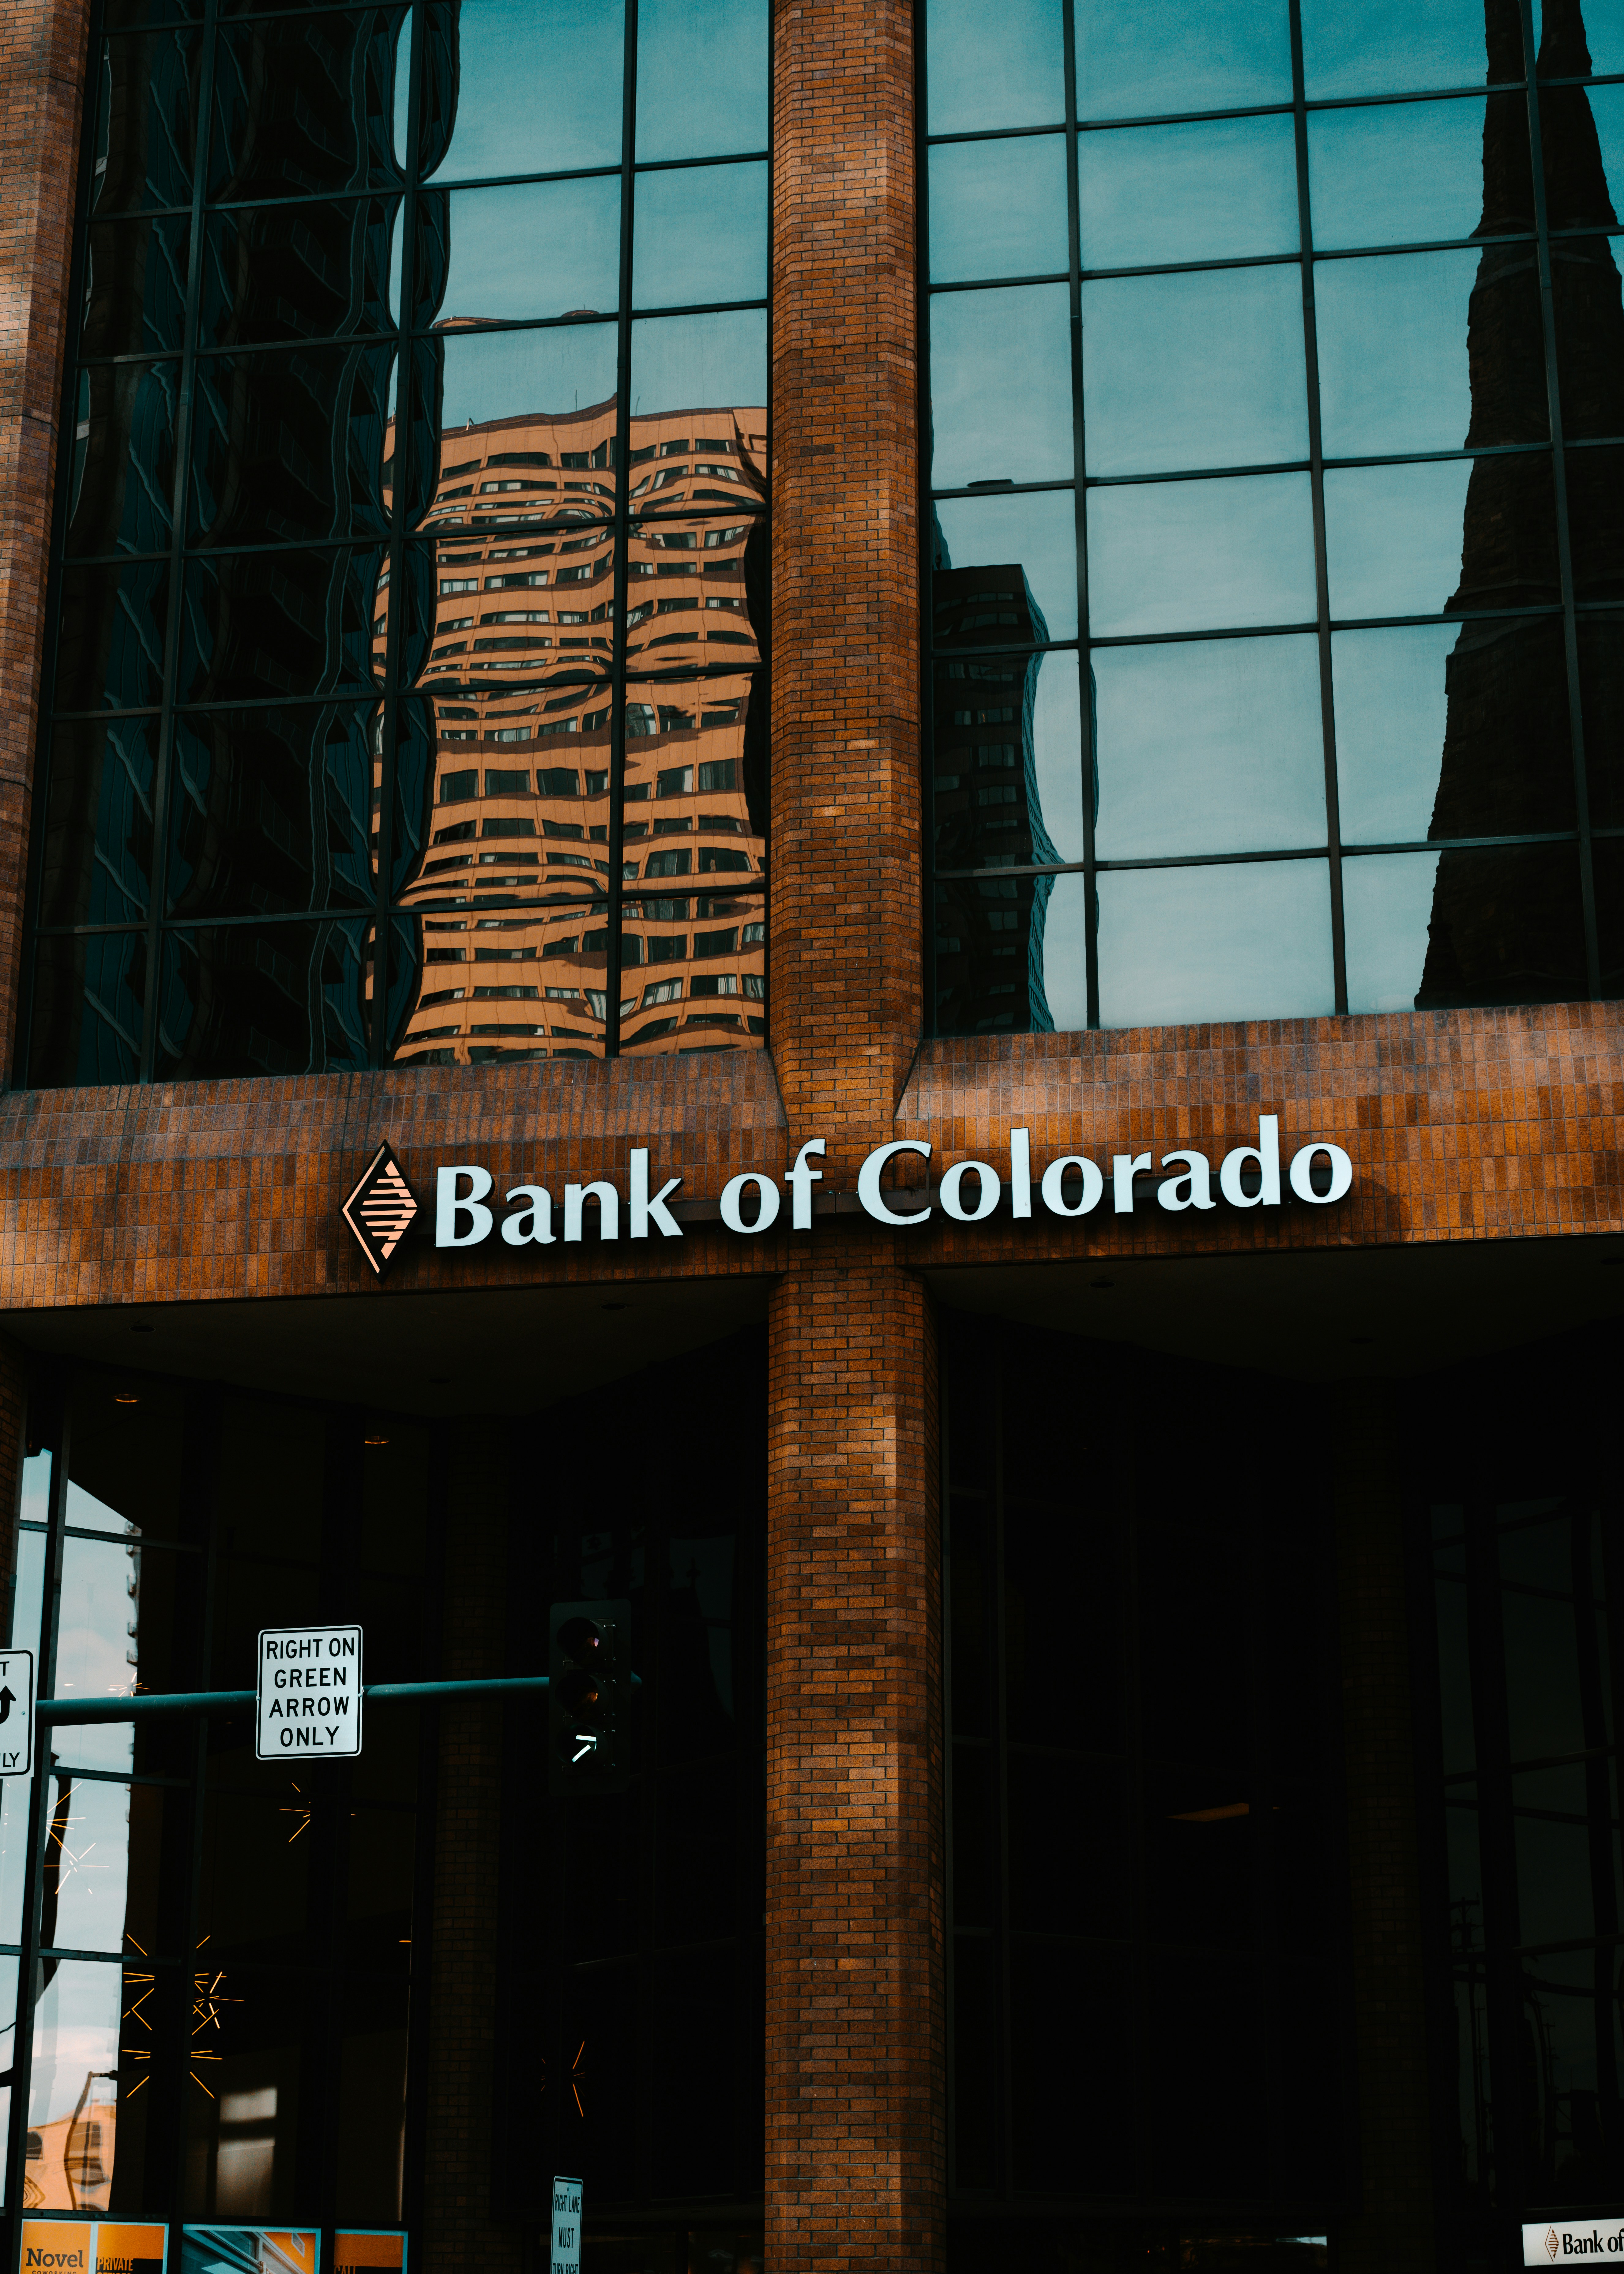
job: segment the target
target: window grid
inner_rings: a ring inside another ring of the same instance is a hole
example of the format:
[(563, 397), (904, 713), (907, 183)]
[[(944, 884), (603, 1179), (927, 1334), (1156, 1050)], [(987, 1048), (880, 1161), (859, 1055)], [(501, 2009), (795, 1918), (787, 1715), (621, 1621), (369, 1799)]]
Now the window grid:
[[(930, 827), (930, 885), (1081, 877), (1086, 894), (1086, 1025), (1101, 1026), (1098, 876), (1116, 872), (1323, 859), (1328, 874), (1335, 1013), (1350, 1009), (1342, 877), (1344, 861), (1377, 854), (1519, 846), (1573, 846), (1578, 850), (1587, 986), (1592, 999), (1603, 993), (1591, 842), (1624, 833), (1589, 819), (1577, 636), (1579, 621), (1616, 614), (1613, 602), (1579, 600), (1574, 588), (1566, 467), (1567, 451), (1616, 448), (1621, 438), (1606, 433), (1568, 440), (1563, 433), (1551, 270), (1552, 244), (1601, 238), (1624, 245), (1624, 226), (1549, 226), (1538, 95), (1566, 88), (1592, 89), (1624, 83), (1624, 73), (1538, 77), (1531, 0), (1518, 0), (1524, 76), (1463, 86), (1312, 98), (1306, 96), (1301, 0), (1289, 0), (1292, 102), (1089, 119), (1079, 117), (1076, 0), (1060, 0), (1064, 64), (1064, 119), (1049, 124), (921, 135), (919, 166), (919, 290), (928, 317), (922, 328), (921, 395), (924, 497), (921, 541), (927, 661), (921, 674), (925, 764), (935, 760), (936, 663), (1077, 654), (1081, 672), (1082, 858), (954, 866), (936, 861), (936, 829)], [(1562, 620), (1575, 799), (1575, 826), (1561, 830), (1346, 843), (1341, 832), (1331, 639), (1337, 631), (1492, 621)], [(1091, 734), (1088, 659), (1093, 651), (1312, 633), (1317, 640), (1327, 826), (1322, 841), (1300, 847), (1106, 859), (1095, 853), (1097, 762)], [(1549, 433), (1547, 440), (1352, 456), (1323, 450), (1314, 280), (1325, 264), (1532, 243), (1538, 262)], [(1084, 395), (1083, 285), (1094, 281), (1295, 266), (1302, 270), (1309, 451), (1307, 457), (1102, 474), (1089, 471)], [(1545, 457), (1552, 467), (1560, 595), (1558, 604), (1428, 614), (1340, 617), (1330, 611), (1324, 476), (1344, 468), (1450, 463), (1511, 456)], [(1086, 498), (1092, 491), (1306, 472), (1311, 483), (1317, 610), (1313, 621), (1098, 635), (1090, 629)], [(1527, 111), (1534, 229), (1320, 249), (1313, 244), (1307, 121), (1315, 114), (1520, 94)], [(1083, 138), (1120, 131), (1274, 117), (1292, 117), (1299, 240), (1297, 251), (1094, 267), (1085, 266), (1079, 169)], [(930, 308), (939, 297), (1004, 288), (1064, 283), (1070, 291), (1074, 478), (936, 486), (931, 464)], [(933, 501), (1064, 493), (1074, 494), (1079, 637), (1001, 646), (941, 644), (931, 595)], [(1065, 138), (1069, 267), (1019, 275), (931, 277), (929, 154), (937, 147)], [(964, 1031), (941, 1020), (936, 892), (927, 889), (925, 952), (936, 1032)], [(926, 41), (919, 40), (918, 115), (929, 119)]]

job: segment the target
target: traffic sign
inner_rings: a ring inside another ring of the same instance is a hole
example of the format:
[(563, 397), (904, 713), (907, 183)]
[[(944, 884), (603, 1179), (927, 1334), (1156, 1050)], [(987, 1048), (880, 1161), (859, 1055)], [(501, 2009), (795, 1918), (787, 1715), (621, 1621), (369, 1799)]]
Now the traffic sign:
[(33, 1741), (34, 1660), (31, 1650), (11, 1650), (0, 1653), (0, 1778), (32, 1776), (34, 1762)]
[(358, 1756), (362, 1749), (362, 1629), (358, 1624), (260, 1630), (259, 1638), (256, 1753), (260, 1759), (285, 1759), (303, 1754), (327, 1758)]
[(581, 2218), (583, 2187), (581, 2179), (555, 2176), (553, 2182), (553, 2205), (551, 2274), (578, 2274), (581, 2255)]

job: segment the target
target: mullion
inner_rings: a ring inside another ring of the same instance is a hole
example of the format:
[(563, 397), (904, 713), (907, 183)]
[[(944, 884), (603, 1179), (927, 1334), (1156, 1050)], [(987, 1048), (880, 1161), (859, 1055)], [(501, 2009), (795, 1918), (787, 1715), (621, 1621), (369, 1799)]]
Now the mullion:
[(1065, 110), (1068, 124), (1065, 147), (1067, 182), (1068, 270), (1074, 482), (1072, 486), (1075, 560), (1079, 627), (1080, 794), (1084, 838), (1086, 1017), (1089, 1029), (1100, 1025), (1094, 788), (1098, 776), (1092, 700), (1083, 700), (1084, 689), (1092, 690), (1086, 509), (1086, 439), (1084, 388), (1084, 331), (1082, 313), (1083, 247), (1081, 244), (1075, 0), (1066, 0), (1062, 19)]
[(1294, 144), (1298, 211), (1306, 407), (1308, 425), (1319, 666), (1335, 1012), (1344, 1016), (1348, 1010), (1346, 942), (1341, 864), (1340, 819), (1325, 496), (1323, 440), (1319, 381), (1312, 224), (1300, 0), (1288, 0), (1294, 94)]
[[(1327, 859), (1328, 842), (1307, 847), (1246, 848), (1234, 852), (1098, 858), (1093, 865), (1099, 873), (1189, 867), (1210, 867)], [(1422, 853), (1579, 844), (1575, 831), (1512, 836), (1467, 837), (1362, 845), (1343, 848), (1343, 857), (1372, 857), (1394, 853)], [(939, 881), (956, 881), (1054, 877), (1085, 873), (1082, 862), (1071, 862), (937, 870)]]
[[(1083, 133), (1108, 132), (1174, 124), (1198, 124), (1292, 114), (1295, 104), (1289, 101), (1230, 108), (1132, 115), (1077, 121), (1077, 131)], [(1310, 99), (1305, 107), (1311, 112), (1380, 107), (1385, 105), (1481, 98), (1495, 94), (1523, 92), (1532, 79)], [(970, 130), (926, 136), (926, 147), (998, 139), (1033, 139), (1068, 132), (1065, 120), (1026, 126)], [(1541, 85), (1591, 85), (1596, 80), (1546, 81)]]
[[(1303, 257), (1299, 250), (1256, 254), (1200, 258), (1184, 260), (1082, 268), (1085, 282), (1116, 280), (1141, 276), (1208, 273), (1234, 269), (1289, 266)], [(1488, 245), (1534, 243), (1533, 230), (1507, 230), (1492, 236), (1412, 240), (1332, 248), (1315, 256), (1321, 260), (1344, 260), (1392, 257), (1440, 251), (1479, 251)], [(929, 281), (931, 294), (967, 292), (1067, 282), (1070, 269)], [(1569, 230), (1568, 236), (1588, 237), (1610, 233), (1600, 230)]]
[(168, 791), (175, 734), (175, 703), (185, 579), (192, 419), (202, 288), (207, 189), (211, 148), (218, 0), (206, 0), (202, 22), (196, 139), (181, 373), (176, 414), (176, 455), (169, 551), (169, 579), (152, 821), (154, 839), (149, 888), (147, 954), (139, 1081), (152, 1081), (157, 1039), (164, 901), (167, 887)]
[(1518, 0), (1526, 75), (1530, 166), (1535, 213), (1537, 253), (1553, 476), (1555, 528), (1561, 594), (1576, 824), (1580, 843), (1581, 902), (1590, 998), (1596, 1000), (1601, 994), (1599, 948), (1596, 909), (1566, 464), (1541, 125), (1530, 0)]

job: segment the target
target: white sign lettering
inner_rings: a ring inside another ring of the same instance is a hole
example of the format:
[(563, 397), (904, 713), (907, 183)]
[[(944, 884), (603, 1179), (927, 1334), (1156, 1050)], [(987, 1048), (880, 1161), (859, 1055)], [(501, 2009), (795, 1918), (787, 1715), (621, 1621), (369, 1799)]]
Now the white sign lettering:
[(1523, 2265), (1546, 2267), (1588, 2260), (1624, 2260), (1624, 2219), (1571, 2220), (1545, 2220), (1522, 2225)]
[(34, 1690), (34, 1658), (31, 1650), (10, 1650), (0, 1653), (0, 1778), (26, 1778), (33, 1774), (33, 1721)]
[(362, 1749), (362, 1630), (357, 1624), (261, 1630), (259, 1638), (256, 1751), (259, 1759), (291, 1759), (305, 1754), (330, 1758), (358, 1756)]
[(583, 2183), (577, 2178), (554, 2177), (553, 2184), (553, 2226), (550, 2274), (578, 2274), (581, 2254), (581, 2221)]

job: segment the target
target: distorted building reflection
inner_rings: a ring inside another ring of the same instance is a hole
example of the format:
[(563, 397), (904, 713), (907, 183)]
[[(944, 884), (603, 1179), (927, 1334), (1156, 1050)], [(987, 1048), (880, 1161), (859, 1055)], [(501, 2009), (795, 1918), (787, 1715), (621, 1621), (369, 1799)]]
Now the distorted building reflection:
[(937, 886), (936, 975), (939, 1017), (947, 1032), (1053, 1031), (1043, 971), (1044, 919), (1054, 879), (1030, 870), (1061, 859), (1043, 823), (1034, 733), (1034, 689), (1044, 657), (1030, 650), (1049, 638), (1048, 627), (1020, 562), (954, 568), (938, 523), (932, 589), (933, 636), (938, 653), (933, 666), (933, 806), (936, 859), (938, 870), (1016, 870), (1017, 876), (945, 881)]
[[(1470, 309), (1470, 447), (1492, 450), (1474, 460), (1466, 496), (1460, 583), (1446, 607), (1470, 615), (1447, 661), (1447, 719), (1430, 839), (1459, 840), (1573, 830), (1577, 821), (1570, 719), (1575, 704), (1607, 729), (1620, 715), (1618, 622), (1579, 614), (1576, 653), (1570, 658), (1560, 612), (1563, 598), (1551, 460), (1545, 452), (1493, 447), (1545, 441), (1552, 431), (1549, 380), (1542, 338), (1526, 106), (1520, 102), (1485, 109), (1481, 253)], [(1583, 922), (1570, 848), (1465, 847), (1440, 855), (1417, 1008), (1543, 1001), (1588, 992)], [(1552, 253), (1552, 307), (1565, 441), (1624, 433), (1624, 308), (1613, 246), (1599, 231), (1617, 228), (1589, 94), (1580, 87), (1542, 87), (1538, 109)], [(1624, 471), (1617, 449), (1583, 450), (1568, 456), (1566, 497), (1575, 596), (1580, 605), (1617, 598), (1617, 537), (1624, 521)], [(1538, 67), (1541, 79), (1586, 74), (1591, 68), (1579, 0), (1555, 0), (1545, 9)], [(1521, 14), (1511, 0), (1486, 0), (1485, 33), (1490, 82), (1522, 77)], [(1603, 737), (1588, 755), (1592, 820), (1613, 811), (1616, 760)]]

